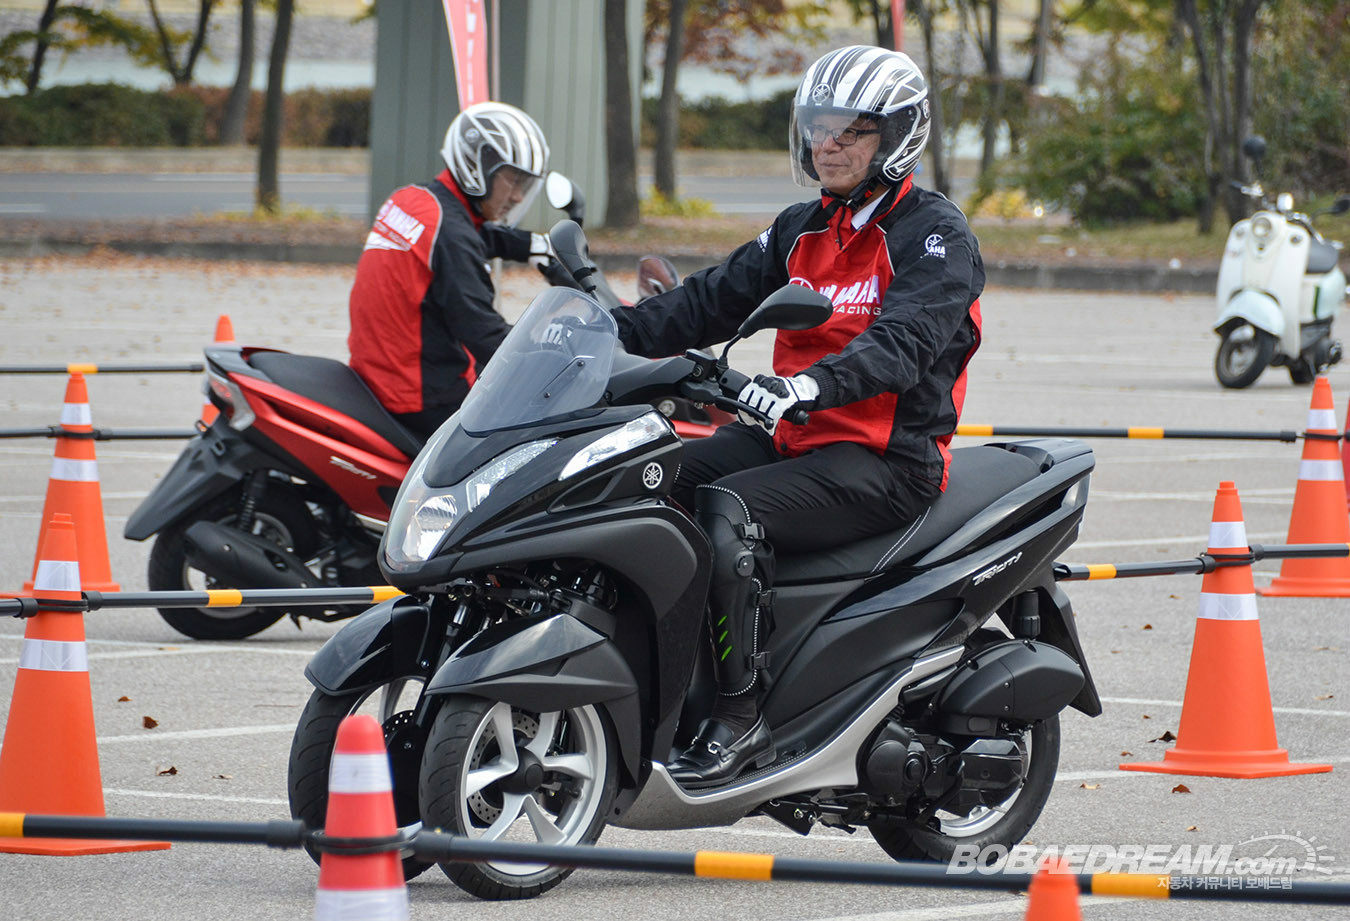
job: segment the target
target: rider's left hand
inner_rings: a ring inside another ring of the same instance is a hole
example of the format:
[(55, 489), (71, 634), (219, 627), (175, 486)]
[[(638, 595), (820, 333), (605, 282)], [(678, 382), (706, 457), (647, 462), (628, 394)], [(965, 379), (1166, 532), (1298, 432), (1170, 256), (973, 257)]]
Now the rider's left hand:
[(807, 375), (800, 374), (790, 378), (768, 375), (758, 375), (739, 392), (737, 399), (767, 418), (767, 422), (746, 413), (739, 413), (742, 423), (759, 425), (771, 434), (775, 431), (778, 422), (787, 411), (797, 405), (813, 401), (819, 396), (819, 385)]

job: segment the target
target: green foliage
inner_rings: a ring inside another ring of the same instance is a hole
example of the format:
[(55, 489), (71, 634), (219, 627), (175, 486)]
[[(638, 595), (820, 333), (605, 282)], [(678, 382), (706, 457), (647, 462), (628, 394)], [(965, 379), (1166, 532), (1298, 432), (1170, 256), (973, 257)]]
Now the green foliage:
[(1195, 214), (1205, 187), (1201, 168), (1205, 129), (1194, 81), (1177, 78), (1182, 68), (1179, 60), (1160, 66), (1158, 56), (1144, 55), (1137, 64), (1112, 59), (1105, 74), (1085, 85), (1077, 98), (1050, 97), (1040, 101), (1027, 130), (1024, 153), (1012, 174), (1030, 197), (1064, 207), (1082, 224), (1097, 225), (1136, 220), (1166, 221)]
[(67, 4), (55, 8), (50, 28), (44, 31), (22, 30), (12, 32), (0, 39), (0, 86), (10, 82), (25, 82), (32, 68), (32, 55), (39, 39), (47, 43), (48, 54), (69, 54), (95, 45), (108, 44), (118, 45), (126, 49), (133, 59), (142, 64), (155, 64), (159, 58), (154, 34), (143, 26), (107, 11)]
[[(183, 87), (161, 92), (146, 92), (114, 83), (53, 87), (28, 96), (0, 97), (0, 146), (197, 146), (217, 143), (219, 126), (229, 89), (213, 87)], [(362, 89), (327, 91), (308, 89), (289, 94), (286, 100), (284, 145), (298, 147), (351, 147), (368, 145), (371, 91)], [(261, 92), (254, 92), (245, 126), (246, 142), (257, 144), (262, 106)]]
[(640, 202), (640, 213), (643, 218), (652, 217), (702, 218), (716, 215), (716, 210), (712, 203), (704, 199), (696, 198), (684, 198), (668, 199), (653, 187), (649, 197)]
[[(731, 102), (717, 96), (695, 103), (680, 103), (678, 147), (715, 149), (774, 150), (784, 149), (787, 141), (791, 102), (794, 90), (785, 90), (763, 101)], [(644, 99), (642, 105), (642, 146), (655, 146), (658, 99)]]

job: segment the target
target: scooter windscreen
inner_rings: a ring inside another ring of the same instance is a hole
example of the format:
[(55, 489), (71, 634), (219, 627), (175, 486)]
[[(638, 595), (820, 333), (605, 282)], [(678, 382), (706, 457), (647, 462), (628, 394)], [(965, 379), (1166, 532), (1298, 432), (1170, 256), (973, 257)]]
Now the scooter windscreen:
[(508, 335), (470, 391), (459, 412), (459, 425), (474, 435), (531, 424), (597, 405), (606, 390), (618, 341), (615, 319), (592, 299), (573, 289), (553, 287), (538, 295)]
[(557, 443), (554, 437), (514, 444), (453, 485), (433, 486), (427, 483), (427, 469), (459, 431), (478, 438), (499, 431), (524, 428), (596, 406), (603, 399), (619, 340), (614, 319), (593, 300), (576, 290), (554, 287), (537, 296), (489, 362), (458, 412), (442, 425), (416, 458), (395, 499), (380, 552), (386, 572), (409, 572), (432, 557), (443, 539), (501, 483)]

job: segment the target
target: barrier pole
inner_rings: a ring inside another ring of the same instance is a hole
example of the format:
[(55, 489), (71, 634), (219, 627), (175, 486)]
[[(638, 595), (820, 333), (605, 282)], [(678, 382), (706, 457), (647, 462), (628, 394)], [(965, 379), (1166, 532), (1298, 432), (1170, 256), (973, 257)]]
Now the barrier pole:
[(1075, 438), (1094, 437), (1150, 440), (1165, 439), (1236, 440), (1276, 441), (1292, 443), (1307, 435), (1291, 430), (1269, 431), (1239, 431), (1179, 429), (1147, 427), (1087, 428), (998, 426), (977, 424), (959, 424), (955, 434), (963, 436), (984, 437), (1071, 437)]
[(79, 372), (88, 375), (98, 373), (188, 373), (203, 372), (204, 364), (200, 362), (186, 363), (142, 364), (120, 364), (72, 363), (61, 365), (0, 365), (0, 374), (48, 374), (55, 373), (66, 374)]
[(266, 822), (235, 822), (45, 815), (0, 812), (0, 838), (42, 837), (47, 838), (118, 838), (132, 840), (157, 840), (166, 839), (179, 842), (261, 844), (276, 848), (300, 848), (306, 843), (308, 832), (303, 822), (296, 820), (274, 820)]

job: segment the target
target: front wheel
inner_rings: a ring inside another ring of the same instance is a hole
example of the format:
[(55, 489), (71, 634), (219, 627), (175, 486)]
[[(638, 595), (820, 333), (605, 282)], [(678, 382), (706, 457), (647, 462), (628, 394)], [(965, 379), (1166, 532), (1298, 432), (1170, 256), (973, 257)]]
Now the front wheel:
[(1247, 323), (1236, 323), (1224, 331), (1215, 359), (1215, 371), (1217, 379), (1225, 387), (1235, 389), (1247, 388), (1257, 380), (1274, 357), (1276, 340), (1270, 334)]
[[(420, 774), (419, 793), (424, 826), (471, 838), (536, 842), (559, 845), (593, 844), (600, 836), (617, 789), (617, 744), (607, 716), (592, 705), (551, 712), (534, 712), (473, 696), (452, 695), (443, 702), (429, 734)], [(442, 871), (462, 889), (480, 898), (495, 900), (531, 898), (555, 887), (572, 872), (571, 868), (501, 862), (477, 863), (441, 862)]]
[[(366, 711), (381, 724), (390, 760), (396, 821), (400, 828), (416, 827), (420, 819), (417, 786), (422, 744), (414, 719), (414, 712), (426, 678), (420, 675), (396, 678), (367, 691), (341, 695), (330, 695), (316, 688), (301, 714), (293, 740), (288, 766), (288, 795), (292, 817), (304, 821), (309, 828), (323, 828), (326, 822), (329, 772), (338, 726), (346, 716)], [(430, 867), (430, 863), (409, 856), (402, 859), (405, 879), (411, 879)], [(318, 852), (310, 850), (311, 857), (318, 861)]]
[(976, 806), (964, 815), (939, 810), (931, 824), (923, 826), (909, 822), (870, 826), (871, 834), (886, 853), (897, 860), (930, 860), (950, 862), (958, 845), (983, 849), (995, 845), (1010, 848), (1021, 840), (1039, 816), (1051, 791), (1057, 770), (1060, 744), (1059, 719), (1057, 715), (1037, 724), (1023, 734), (1018, 744), (1024, 753), (1026, 772), (1022, 785), (1003, 801), (993, 806)]

